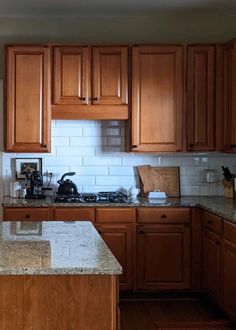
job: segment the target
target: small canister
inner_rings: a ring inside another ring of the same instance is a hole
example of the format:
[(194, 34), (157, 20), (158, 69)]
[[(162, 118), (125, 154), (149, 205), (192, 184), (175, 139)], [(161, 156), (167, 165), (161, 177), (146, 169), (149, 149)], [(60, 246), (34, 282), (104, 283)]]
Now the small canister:
[(19, 197), (24, 199), (25, 198), (27, 193), (27, 189), (25, 188), (21, 188), (20, 190)]

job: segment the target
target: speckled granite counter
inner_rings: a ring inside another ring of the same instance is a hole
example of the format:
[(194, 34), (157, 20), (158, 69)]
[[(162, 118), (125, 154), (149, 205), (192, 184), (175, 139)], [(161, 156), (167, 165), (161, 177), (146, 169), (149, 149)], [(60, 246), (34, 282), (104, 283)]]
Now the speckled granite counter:
[(62, 275), (73, 274), (108, 274), (117, 275), (122, 273), (121, 267), (91, 223), (86, 221), (80, 222), (46, 222), (1, 222), (0, 255), (0, 275), (35, 275), (64, 274)]
[(3, 206), (8, 207), (199, 207), (209, 211), (226, 219), (232, 222), (236, 223), (236, 200), (231, 199), (220, 196), (214, 197), (192, 196), (184, 196), (186, 197), (174, 198), (169, 198), (165, 200), (150, 200), (143, 198), (139, 198), (135, 200), (130, 200), (126, 203), (118, 204), (120, 203), (55, 203), (53, 199), (49, 198), (45, 200), (28, 200), (6, 197), (4, 197), (3, 202)]

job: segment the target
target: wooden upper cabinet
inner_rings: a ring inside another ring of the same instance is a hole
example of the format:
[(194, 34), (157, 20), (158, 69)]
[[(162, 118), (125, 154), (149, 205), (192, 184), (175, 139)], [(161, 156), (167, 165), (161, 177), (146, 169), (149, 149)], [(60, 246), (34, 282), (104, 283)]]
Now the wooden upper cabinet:
[(89, 47), (79, 47), (67, 46), (65, 47), (54, 47), (54, 83), (53, 104), (88, 104), (89, 100)]
[(211, 45), (194, 45), (188, 47), (188, 63), (187, 100), (187, 151), (212, 151), (215, 147), (215, 46)]
[(53, 74), (54, 81), (53, 86), (53, 96), (52, 115), (53, 119), (105, 119), (109, 120), (116, 119), (128, 119), (128, 46), (56, 46), (54, 47)]
[(134, 46), (132, 50), (132, 123), (131, 146), (132, 151), (150, 152), (167, 151), (182, 151), (182, 142), (183, 100), (183, 46), (167, 45), (161, 46)]
[(7, 46), (7, 94), (6, 133), (6, 151), (11, 152), (50, 152), (50, 60), (50, 48), (47, 46)]
[(224, 50), (224, 151), (229, 152), (236, 152), (236, 115), (235, 111), (236, 101), (236, 76), (235, 72), (236, 68), (236, 41), (234, 41), (225, 45)]
[(93, 47), (93, 95), (92, 104), (128, 104), (128, 61), (127, 63), (128, 55), (128, 47)]

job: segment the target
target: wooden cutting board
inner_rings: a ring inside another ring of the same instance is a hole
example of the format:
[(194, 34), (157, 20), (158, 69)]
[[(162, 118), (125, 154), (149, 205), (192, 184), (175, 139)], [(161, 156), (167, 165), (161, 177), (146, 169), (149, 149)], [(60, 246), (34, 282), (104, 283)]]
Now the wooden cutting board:
[(152, 167), (148, 165), (138, 166), (137, 169), (140, 177), (141, 185), (141, 195), (146, 196), (148, 192), (153, 191), (158, 191), (165, 192), (168, 197), (179, 197), (180, 195), (179, 169), (179, 167)]

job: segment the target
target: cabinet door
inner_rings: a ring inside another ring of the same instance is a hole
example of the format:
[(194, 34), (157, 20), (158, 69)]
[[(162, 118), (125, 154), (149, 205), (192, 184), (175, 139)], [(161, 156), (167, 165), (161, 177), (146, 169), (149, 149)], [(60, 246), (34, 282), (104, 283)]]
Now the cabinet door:
[(100, 225), (96, 226), (103, 239), (106, 243), (123, 268), (123, 273), (120, 277), (120, 289), (126, 290), (133, 288), (133, 276), (134, 254), (134, 250), (133, 246), (134, 242), (134, 225), (121, 225), (115, 224), (117, 225)]
[(124, 105), (128, 104), (128, 47), (93, 47), (93, 93), (92, 102), (93, 104), (110, 105)]
[(62, 47), (54, 47), (54, 83), (53, 104), (88, 104), (89, 100), (89, 47), (80, 47), (64, 46)]
[(138, 227), (138, 283), (139, 289), (150, 290), (189, 289), (190, 285), (190, 229), (188, 225), (144, 225)]
[(50, 151), (50, 62), (50, 48), (46, 46), (9, 46), (7, 49), (7, 108), (6, 151), (23, 152), (46, 152)]
[(192, 151), (207, 151), (214, 150), (215, 116), (215, 46), (188, 46), (188, 73), (187, 96), (187, 150)]
[(223, 248), (223, 283), (224, 301), (224, 305), (226, 309), (231, 315), (234, 319), (235, 321), (236, 319), (236, 244), (234, 244), (225, 240), (224, 239)]
[(133, 47), (132, 52), (132, 151), (147, 151), (151, 152), (160, 151), (182, 151), (182, 103), (183, 81), (183, 51), (182, 46), (173, 46), (141, 46)]
[(204, 230), (203, 247), (203, 286), (205, 291), (212, 296), (214, 300), (218, 301), (220, 296), (220, 281), (221, 259), (221, 255), (220, 236), (210, 231), (205, 228)]
[(235, 71), (236, 67), (236, 47), (235, 43), (230, 43), (225, 46), (224, 53), (224, 151), (231, 152), (236, 152), (236, 115), (235, 111), (236, 103), (236, 97), (235, 93), (236, 79)]

